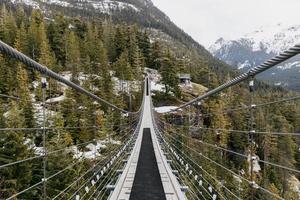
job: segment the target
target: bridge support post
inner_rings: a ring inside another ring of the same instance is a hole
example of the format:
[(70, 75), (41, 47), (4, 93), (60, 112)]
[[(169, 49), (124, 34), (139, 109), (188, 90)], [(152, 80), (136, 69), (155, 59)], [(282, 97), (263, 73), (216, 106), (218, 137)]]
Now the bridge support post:
[(254, 83), (254, 79), (253, 75), (250, 79), (249, 83), (250, 101), (250, 115), (249, 132), (250, 150), (250, 168), (251, 190), (251, 200), (254, 200), (254, 188), (253, 186), (255, 182), (254, 177), (254, 162), (253, 164), (254, 158), (255, 144), (254, 140), (255, 126), (255, 118), (254, 114), (255, 105), (253, 104), (254, 96), (254, 90), (255, 92)]
[(46, 137), (46, 109), (45, 111), (46, 104), (45, 106), (46, 93), (47, 81), (45, 77), (43, 76), (42, 75), (41, 81), (42, 93), (43, 111), (43, 155), (44, 153), (43, 160), (43, 199), (46, 200), (47, 198), (47, 174), (46, 170), (47, 164), (47, 154)]

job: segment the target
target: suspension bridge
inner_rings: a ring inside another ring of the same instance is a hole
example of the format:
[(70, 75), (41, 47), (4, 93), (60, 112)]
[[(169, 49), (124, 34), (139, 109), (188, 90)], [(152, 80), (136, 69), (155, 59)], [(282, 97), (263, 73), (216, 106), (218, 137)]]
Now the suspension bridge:
[[(259, 191), (272, 199), (285, 199), (281, 196), (263, 185), (255, 182), (254, 173), (254, 161), (296, 174), (300, 173), (300, 170), (269, 161), (256, 159), (254, 149), (255, 143), (254, 134), (264, 134), (299, 137), (300, 133), (266, 132), (255, 130), (254, 113), (259, 107), (272, 106), (287, 102), (300, 100), (300, 95), (269, 102), (254, 102), (252, 97), (255, 90), (255, 76), (299, 54), (300, 50), (300, 45), (295, 46), (279, 55), (224, 84), (162, 115), (156, 112), (151, 99), (151, 80), (147, 75), (145, 78), (142, 104), (138, 112), (129, 112), (97, 96), (88, 90), (68, 80), (38, 63), (4, 43), (0, 40), (0, 52), (21, 62), (29, 69), (39, 72), (43, 76), (57, 81), (71, 88), (81, 94), (89, 97), (91, 101), (95, 101), (111, 108), (111, 112), (120, 113), (123, 121), (118, 127), (114, 127), (114, 132), (118, 130), (122, 134), (112, 134), (96, 138), (96, 132), (100, 127), (93, 125), (82, 127), (51, 127), (46, 126), (47, 114), (45, 99), (46, 79), (43, 79), (43, 98), (39, 105), (43, 118), (42, 127), (24, 128), (20, 127), (8, 128), (0, 128), (0, 131), (34, 131), (43, 136), (41, 152), (35, 156), (17, 160), (0, 166), (0, 171), (5, 169), (36, 160), (40, 160), (42, 171), (42, 177), (33, 184), (12, 193), (7, 199), (28, 199), (28, 193), (33, 190), (40, 191), (42, 199), (74, 199), (78, 200), (85, 199), (139, 200), (148, 199), (170, 200), (199, 199), (243, 199), (234, 189), (237, 185), (229, 187), (223, 180), (211, 173), (211, 170), (202, 164), (201, 160), (208, 162), (215, 168), (219, 168), (238, 180), (238, 184), (246, 184), (251, 191)], [(166, 119), (171, 118), (174, 113), (185, 110), (188, 114), (191, 108), (198, 105), (202, 101), (233, 86), (248, 80), (250, 94), (249, 105), (232, 108), (226, 108), (218, 113), (203, 113), (198, 116), (206, 116), (244, 110), (250, 113), (249, 130), (231, 130), (206, 127), (191, 123), (189, 114), (189, 129), (232, 132), (243, 134), (250, 140), (249, 144), (250, 154), (246, 155), (189, 135), (181, 133), (182, 125), (177, 125)], [(49, 182), (56, 179), (79, 164), (86, 155), (82, 151), (75, 160), (58, 170), (48, 171), (48, 163), (52, 155), (62, 155), (75, 149), (89, 145), (94, 143), (91, 157), (94, 163), (81, 174), (67, 174), (74, 177), (72, 181), (67, 187), (56, 189), (53, 196), (50, 196), (48, 185)], [(47, 134), (52, 131), (67, 130), (78, 130), (83, 128), (94, 133), (94, 138), (90, 141), (57, 149), (47, 149)], [(218, 162), (203, 151), (203, 149), (223, 152), (237, 156), (250, 161), (250, 176), (245, 175)], [(106, 146), (111, 148), (101, 157), (97, 145), (99, 140), (104, 141)], [(17, 101), (19, 97), (12, 97), (5, 94), (0, 97)], [(256, 199), (253, 194), (249, 199)], [(81, 112), (79, 108), (76, 112)]]

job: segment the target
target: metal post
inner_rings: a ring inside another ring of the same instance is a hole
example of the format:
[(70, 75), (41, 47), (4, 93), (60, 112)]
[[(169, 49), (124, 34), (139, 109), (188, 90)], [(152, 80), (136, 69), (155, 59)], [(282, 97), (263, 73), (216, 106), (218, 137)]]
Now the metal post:
[(188, 109), (188, 122), (189, 128), (188, 133), (190, 134), (191, 120), (191, 107), (189, 104)]
[(254, 88), (254, 77), (251, 77), (250, 81), (249, 82), (250, 101), (250, 130), (249, 134), (250, 138), (250, 165), (251, 191), (251, 199), (253, 200), (254, 198), (254, 187), (255, 183), (254, 178), (253, 164), (254, 154), (254, 150), (255, 146), (254, 141), (254, 137), (255, 129), (254, 131), (255, 126), (255, 122), (254, 113), (255, 105), (253, 104)]
[(93, 114), (93, 119), (94, 117), (93, 121), (94, 125), (93, 123), (93, 133), (94, 147), (95, 147), (94, 150), (94, 162), (95, 160), (94, 165), (95, 167), (97, 152), (97, 146), (96, 133), (97, 129), (96, 131), (96, 111), (94, 111)]
[(44, 154), (43, 161), (43, 199), (46, 200), (47, 198), (47, 176), (46, 172), (47, 162), (47, 155), (46, 138), (46, 110), (45, 106), (46, 92), (47, 82), (45, 77), (42, 77), (41, 80), (42, 92), (43, 110), (43, 150)]

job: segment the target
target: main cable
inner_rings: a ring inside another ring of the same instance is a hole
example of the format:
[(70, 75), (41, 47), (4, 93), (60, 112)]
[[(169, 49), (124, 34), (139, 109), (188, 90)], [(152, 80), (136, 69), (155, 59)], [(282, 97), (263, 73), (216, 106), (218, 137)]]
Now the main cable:
[(99, 97), (80, 86), (66, 79), (62, 76), (56, 73), (44, 66), (35, 61), (24, 54), (18, 51), (12, 47), (0, 40), (0, 51), (11, 57), (16, 59), (24, 64), (30, 69), (40, 72), (43, 75), (47, 76), (56, 80), (59, 82), (63, 83), (68, 86), (76, 90), (77, 91), (86, 95), (97, 101), (106, 105), (123, 113), (135, 114), (134, 112), (130, 112), (123, 109)]

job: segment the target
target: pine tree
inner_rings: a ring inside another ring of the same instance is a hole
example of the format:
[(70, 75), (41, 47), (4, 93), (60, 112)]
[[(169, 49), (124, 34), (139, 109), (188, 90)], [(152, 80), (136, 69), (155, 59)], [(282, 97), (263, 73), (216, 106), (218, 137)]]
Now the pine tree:
[(139, 31), (137, 36), (138, 38), (138, 44), (141, 51), (142, 55), (145, 59), (145, 65), (148, 67), (152, 66), (151, 65), (151, 45), (149, 36), (147, 32), (148, 31), (141, 32)]
[(28, 32), (28, 37), (29, 43), (28, 41), (29, 47), (29, 56), (36, 60), (40, 57), (40, 53), (41, 39), (42, 41), (41, 36), (39, 30), (40, 25), (43, 21), (43, 17), (40, 11), (38, 10), (33, 10), (31, 14)]
[[(77, 170), (80, 169), (80, 163), (73, 167), (66, 170), (58, 176), (52, 179), (47, 182), (47, 195), (50, 197), (57, 195), (61, 190), (71, 184), (77, 177), (73, 174), (78, 174)], [(68, 166), (77, 161), (74, 157), (74, 153), (70, 151), (65, 151), (65, 152), (49, 155), (47, 158), (47, 172), (48, 176), (66, 168)], [(72, 145), (73, 143), (71, 134), (64, 130), (56, 130), (47, 133), (48, 137), (47, 141), (47, 147), (48, 151), (54, 151), (58, 149), (62, 149)], [(64, 121), (63, 117), (59, 114), (57, 114), (52, 121), (54, 122), (55, 126), (60, 127), (64, 127)]]
[(16, 16), (16, 21), (17, 27), (19, 27), (20, 29), (22, 23), (23, 25), (25, 21), (25, 12), (23, 8), (24, 7), (19, 6), (17, 9)]
[(79, 46), (79, 40), (73, 31), (70, 31), (68, 34), (66, 48), (66, 66), (67, 70), (71, 70), (72, 74), (72, 77), (77, 77), (78, 79), (79, 72), (79, 68), (81, 64), (81, 58)]
[(175, 68), (175, 66), (173, 62), (173, 58), (170, 53), (169, 51), (168, 51), (165, 56), (166, 57), (163, 57), (161, 61), (161, 65), (160, 70), (162, 78), (161, 82), (165, 85), (165, 94), (168, 95), (171, 93), (169, 92), (173, 92), (175, 96), (180, 97), (180, 92), (178, 84), (179, 84), (179, 80), (177, 76), (177, 72)]
[(161, 67), (161, 60), (163, 56), (162, 50), (160, 45), (158, 41), (156, 41), (152, 44), (151, 48), (151, 52), (150, 56), (151, 55), (149, 63), (149, 67), (155, 69), (159, 70)]
[[(26, 70), (24, 65), (18, 62), (17, 67), (16, 73), (17, 79), (16, 77), (17, 83), (17, 88), (16, 86), (17, 93), (20, 99), (18, 102), (20, 107), (22, 110), (22, 116), (24, 117), (25, 121), (22, 127), (34, 127), (33, 107), (31, 101), (32, 101), (29, 88), (30, 87), (29, 83), (28, 74)], [(17, 33), (15, 44), (15, 48), (21, 52), (25, 52), (28, 48), (27, 43), (26, 37), (27, 39), (27, 35), (25, 31), (23, 23), (21, 23), (20, 28)]]
[(124, 27), (122, 26), (117, 26), (116, 29), (115, 39), (114, 42), (115, 40), (116, 50), (116, 59), (120, 58), (120, 57), (125, 50), (127, 45), (126, 44), (126, 35), (124, 29)]
[(123, 52), (120, 56), (116, 63), (115, 64), (116, 76), (122, 80), (127, 80), (129, 81), (133, 79), (133, 74), (132, 69), (129, 62), (128, 61), (128, 56), (127, 52)]
[[(0, 171), (0, 176), (2, 177), (0, 183), (0, 199), (7, 198), (28, 187), (30, 184), (32, 176), (31, 169), (31, 162), (22, 162), (22, 163), (5, 168)], [(0, 138), (0, 165), (8, 164), (14, 161), (21, 160), (32, 156), (31, 152), (25, 141), (24, 134), (18, 131), (6, 131), (1, 133)], [(24, 123), (24, 118), (22, 117), (21, 110), (16, 103), (12, 102), (10, 105), (10, 109), (7, 116), (6, 126), (12, 128), (20, 128)], [(27, 194), (27, 198), (31, 195)]]
[(69, 24), (63, 14), (59, 13), (54, 17), (54, 21), (50, 23), (48, 30), (48, 32), (51, 49), (54, 53), (58, 63), (59, 63), (64, 66), (66, 62), (66, 49), (65, 47), (67, 38), (67, 34), (66, 34)]
[(6, 70), (7, 68), (5, 64), (5, 61), (2, 55), (0, 53), (0, 93), (3, 94), (7, 94), (9, 90), (8, 79), (7, 81), (8, 77), (7, 79), (8, 74)]

